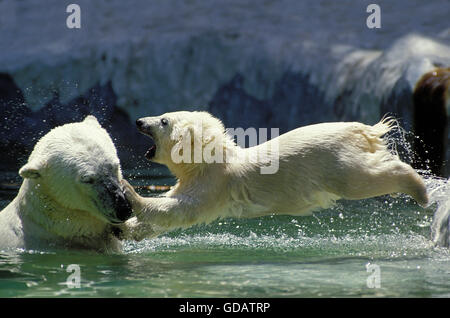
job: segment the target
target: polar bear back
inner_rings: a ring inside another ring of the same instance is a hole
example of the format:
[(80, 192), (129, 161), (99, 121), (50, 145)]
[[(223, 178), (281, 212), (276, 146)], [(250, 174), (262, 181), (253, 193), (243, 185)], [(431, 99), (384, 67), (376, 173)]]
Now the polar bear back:
[[(250, 167), (246, 177), (253, 201), (263, 206), (269, 206), (276, 213), (282, 213), (299, 215), (308, 214), (317, 207), (327, 207), (339, 198), (357, 199), (397, 192), (403, 192), (408, 193), (421, 190), (420, 178), (409, 165), (401, 162), (396, 155), (388, 150), (386, 140), (380, 136), (390, 128), (378, 125), (370, 126), (364, 124), (351, 122), (347, 123), (325, 123), (298, 128), (270, 141), (264, 147), (274, 150), (278, 148), (278, 152), (273, 151), (272, 156), (279, 155), (279, 170), (273, 174), (263, 174), (255, 167)], [(258, 151), (259, 146), (247, 149), (247, 151)], [(281, 188), (285, 190), (279, 191), (274, 197), (273, 192)]]

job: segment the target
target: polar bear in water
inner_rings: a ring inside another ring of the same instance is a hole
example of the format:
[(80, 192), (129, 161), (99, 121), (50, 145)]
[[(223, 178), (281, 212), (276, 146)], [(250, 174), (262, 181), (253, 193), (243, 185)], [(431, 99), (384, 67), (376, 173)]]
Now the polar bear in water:
[[(428, 203), (427, 192), (423, 180), (412, 167), (402, 161), (387, 149), (387, 141), (381, 137), (392, 129), (394, 120), (385, 119), (373, 126), (355, 122), (322, 123), (298, 128), (257, 146), (246, 148), (239, 147), (230, 136), (226, 134), (222, 122), (208, 113), (180, 111), (166, 114), (156, 117), (147, 117), (136, 120), (139, 131), (154, 139), (154, 144), (146, 154), (147, 159), (167, 166), (177, 179), (177, 184), (162, 197), (152, 197), (146, 198), (139, 196), (127, 182), (123, 181), (126, 195), (132, 205), (138, 221), (134, 230), (134, 239), (152, 236), (176, 228), (184, 228), (199, 223), (207, 223), (221, 217), (257, 217), (271, 214), (308, 215), (315, 209), (327, 207), (339, 198), (355, 200), (395, 193), (405, 193), (411, 196), (422, 206)], [(262, 169), (275, 162), (276, 169), (271, 173), (264, 173)]]
[(429, 179), (430, 183), (430, 201), (437, 204), (437, 208), (434, 214), (431, 229), (432, 240), (437, 246), (441, 246), (450, 248), (450, 178), (446, 180), (439, 178), (433, 178)]
[(119, 236), (126, 220), (132, 216), (131, 204), (126, 200), (120, 182), (122, 178), (121, 170), (115, 147), (109, 135), (99, 124), (95, 117), (88, 115), (83, 122), (63, 125), (52, 130), (38, 141), (27, 162), (18, 172), (24, 180), (16, 197), (0, 214), (0, 250), (11, 248), (39, 249), (51, 247), (85, 248), (103, 251), (119, 251), (120, 245)]

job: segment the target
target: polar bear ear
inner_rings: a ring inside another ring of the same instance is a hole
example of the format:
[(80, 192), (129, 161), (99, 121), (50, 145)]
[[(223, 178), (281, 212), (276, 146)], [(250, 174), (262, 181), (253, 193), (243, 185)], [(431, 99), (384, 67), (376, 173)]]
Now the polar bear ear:
[(87, 115), (83, 122), (89, 124), (99, 127), (101, 127), (96, 117), (92, 115), (88, 115), (88, 117)]
[(224, 133), (225, 129), (221, 123), (221, 122), (217, 121), (217, 123), (213, 122), (212, 124), (208, 124), (203, 127), (203, 144), (206, 145), (213, 142), (220, 143), (221, 143)]
[(25, 165), (19, 170), (19, 174), (22, 178), (27, 179), (25, 178), (32, 179), (36, 179), (40, 177), (41, 175), (39, 171), (39, 168), (37, 164), (32, 162), (30, 162)]
[(191, 141), (192, 145), (199, 144), (203, 147), (212, 142), (221, 138), (218, 138), (223, 134), (220, 130), (214, 127), (210, 127), (209, 125), (205, 124), (201, 121), (194, 124), (188, 125), (187, 129), (191, 137)]
[(182, 123), (178, 125), (174, 125), (174, 126), (170, 135), (170, 139), (173, 141), (178, 142), (182, 141), (187, 142), (189, 141), (185, 139), (190, 139), (190, 143), (194, 144), (194, 139), (196, 135), (200, 134), (196, 133), (198, 130), (196, 126), (196, 124), (193, 124), (189, 122), (190, 123)]
[(202, 147), (204, 142), (203, 138), (203, 134), (204, 134), (202, 127), (202, 123), (200, 122), (196, 122), (198, 123), (188, 125), (187, 129), (189, 133), (191, 138), (191, 143), (193, 147), (196, 144), (202, 145)]

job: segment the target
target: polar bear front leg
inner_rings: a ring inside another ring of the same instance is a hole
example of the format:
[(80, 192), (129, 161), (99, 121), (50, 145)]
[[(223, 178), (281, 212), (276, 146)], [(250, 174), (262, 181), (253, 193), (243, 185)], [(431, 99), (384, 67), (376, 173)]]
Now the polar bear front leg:
[(142, 197), (138, 194), (130, 183), (124, 179), (121, 180), (121, 184), (123, 187), (123, 191), (125, 195), (127, 200), (129, 201), (132, 206), (133, 213), (137, 216), (144, 210), (145, 205), (144, 198)]
[(147, 228), (157, 235), (177, 228), (186, 228), (192, 225), (205, 221), (201, 216), (201, 209), (197, 209), (198, 206), (195, 201), (191, 200), (182, 202), (179, 198), (173, 197), (143, 197), (136, 193), (134, 189), (127, 181), (123, 180), (122, 184), (124, 188), (124, 193), (127, 199), (131, 202), (132, 208), (140, 227), (143, 229)]
[(122, 179), (121, 182), (125, 196), (130, 203), (132, 207), (133, 212), (136, 216), (126, 221), (120, 228), (122, 230), (121, 239), (130, 239), (140, 241), (145, 238), (149, 238), (157, 236), (162, 233), (154, 228), (151, 224), (147, 222), (143, 222), (141, 217), (138, 218), (138, 214), (140, 217), (145, 209), (145, 203), (144, 198), (137, 194), (133, 187), (124, 179)]

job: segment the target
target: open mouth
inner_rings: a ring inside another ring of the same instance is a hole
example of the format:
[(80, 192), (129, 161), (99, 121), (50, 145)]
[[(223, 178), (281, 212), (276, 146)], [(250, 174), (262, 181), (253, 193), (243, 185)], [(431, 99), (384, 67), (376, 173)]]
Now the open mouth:
[(155, 156), (156, 152), (156, 145), (154, 141), (154, 138), (149, 128), (144, 125), (142, 125), (142, 121), (141, 123), (137, 125), (138, 131), (147, 136), (151, 138), (153, 142), (153, 144), (147, 151), (144, 156), (149, 160), (150, 160)]
[(156, 152), (156, 145), (154, 141), (153, 135), (150, 133), (152, 132), (140, 130), (140, 132), (150, 137), (150, 139), (153, 141), (153, 145), (148, 149), (144, 156), (149, 160), (150, 160), (155, 156)]
[(156, 146), (155, 144), (153, 145), (149, 148), (145, 154), (145, 157), (149, 160), (150, 160), (155, 156), (156, 152)]

